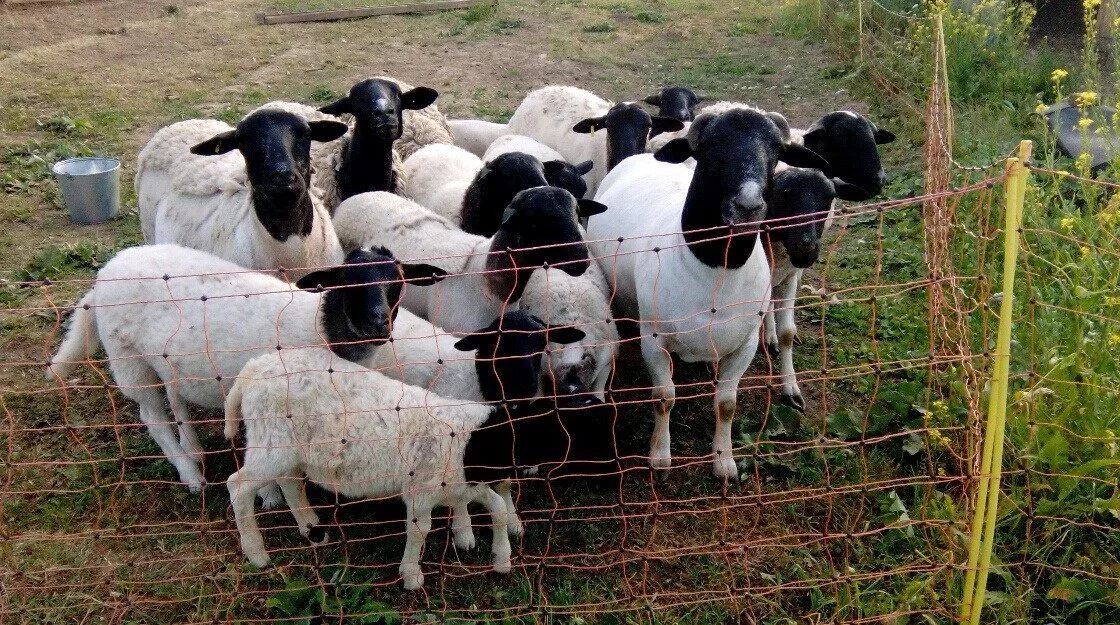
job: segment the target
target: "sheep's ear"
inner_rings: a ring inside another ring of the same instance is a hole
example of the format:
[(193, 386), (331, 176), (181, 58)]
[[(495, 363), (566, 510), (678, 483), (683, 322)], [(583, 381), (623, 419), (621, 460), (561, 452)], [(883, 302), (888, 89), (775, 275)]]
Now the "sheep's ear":
[(789, 142), (791, 135), (791, 131), (789, 123), (785, 116), (777, 112), (767, 112), (766, 115), (770, 119), (777, 125), (779, 130), (781, 133), (784, 140)]
[(563, 172), (568, 167), (568, 163), (563, 160), (551, 160), (543, 163), (544, 174), (546, 178), (550, 176), (554, 176)]
[(839, 180), (833, 180), (837, 198), (848, 201), (865, 201), (873, 198), (875, 195), (858, 186)]
[(653, 106), (660, 106), (661, 102), (661, 95), (659, 91), (658, 93), (648, 96), (642, 100), (644, 102)]
[(575, 172), (580, 175), (585, 175), (593, 169), (594, 163), (592, 160), (588, 160), (581, 163), (572, 166)]
[(417, 87), (401, 95), (401, 106), (403, 109), (414, 110), (422, 109), (434, 103), (439, 94), (436, 90), (426, 87)]
[(594, 133), (598, 129), (605, 128), (605, 116), (583, 119), (573, 126), (572, 130), (577, 133), (584, 134)]
[(605, 205), (590, 199), (577, 199), (577, 214), (581, 217), (585, 218), (606, 212), (609, 208)]
[(696, 104), (710, 99), (708, 95), (704, 94), (701, 94), (693, 92), (694, 99)]
[(341, 271), (337, 268), (332, 268), (313, 272), (308, 274), (301, 278), (296, 282), (296, 287), (302, 290), (308, 290), (319, 292), (327, 288), (335, 287), (341, 285)]
[(336, 116), (344, 114), (352, 113), (351, 103), (349, 96), (345, 96), (331, 103), (319, 108), (320, 112)]
[(238, 148), (237, 141), (236, 129), (221, 133), (207, 140), (197, 144), (189, 149), (192, 154), (205, 156), (223, 154)]
[(874, 137), (876, 144), (885, 144), (890, 143), (896, 140), (896, 136), (891, 132), (884, 129), (875, 128)]
[(789, 143), (782, 146), (782, 151), (778, 159), (792, 166), (819, 169), (824, 170), (830, 167), (829, 162), (815, 152), (801, 145)]
[(826, 139), (827, 131), (821, 126), (815, 124), (815, 125), (808, 130), (803, 136), (802, 141), (806, 144), (816, 141), (823, 141)]
[(652, 130), (658, 132), (675, 132), (683, 129), (684, 125), (680, 120), (673, 118), (657, 116), (652, 116)]
[(311, 137), (312, 141), (323, 142), (328, 142), (337, 139), (345, 134), (348, 130), (348, 126), (340, 122), (328, 120), (321, 120), (308, 122), (311, 129)]
[(479, 335), (471, 335), (459, 340), (453, 345), (455, 349), (466, 352), (467, 351), (480, 350), (482, 345), (482, 337)]
[(563, 344), (570, 344), (575, 343), (585, 338), (585, 333), (581, 330), (568, 326), (546, 326), (547, 330), (548, 341), (552, 343)]
[(504, 212), (502, 216), (501, 223), (501, 227), (504, 227), (513, 223), (518, 214), (518, 211), (511, 207), (507, 207)]
[(400, 268), (404, 283), (405, 282), (416, 285), (430, 285), (440, 281), (448, 275), (446, 271), (438, 267), (432, 265), (421, 263), (412, 264), (408, 263), (401, 263)]
[(654, 158), (659, 161), (671, 163), (681, 163), (693, 156), (693, 150), (687, 138), (677, 138), (668, 142), (654, 153)]

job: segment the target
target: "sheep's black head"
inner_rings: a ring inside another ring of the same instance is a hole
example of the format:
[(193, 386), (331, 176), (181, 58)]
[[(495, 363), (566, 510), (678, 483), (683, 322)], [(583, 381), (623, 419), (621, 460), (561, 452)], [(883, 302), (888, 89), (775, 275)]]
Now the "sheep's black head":
[(461, 209), (461, 226), (464, 231), (483, 236), (492, 236), (501, 225), (502, 215), (516, 194), (526, 189), (548, 185), (543, 164), (533, 156), (519, 152), (511, 152), (497, 156), (481, 168), (465, 192)]
[(505, 314), (488, 326), (458, 341), (454, 346), (461, 351), (477, 350), (476, 361), (476, 371), (484, 398), (488, 401), (508, 401), (512, 408), (519, 403), (539, 396), (543, 357), (548, 343), (566, 344), (578, 342), (584, 338), (584, 333), (576, 328), (549, 326), (536, 317), (524, 311), (513, 311)]
[(311, 229), (311, 206), (308, 191), (310, 176), (310, 149), (312, 141), (332, 141), (346, 133), (346, 125), (333, 121), (308, 121), (292, 113), (276, 109), (263, 109), (250, 114), (241, 120), (234, 129), (219, 134), (190, 148), (193, 154), (206, 156), (222, 154), (237, 149), (244, 158), (257, 216), (270, 235), (283, 242), (291, 235), (306, 235)]
[(807, 268), (818, 260), (820, 249), (820, 242), (836, 191), (830, 179), (817, 169), (790, 168), (776, 174), (769, 195), (767, 216), (771, 245), (780, 244), (784, 247), (792, 265), (798, 268)]
[(895, 141), (895, 134), (879, 128), (865, 116), (849, 111), (836, 111), (826, 115), (812, 125), (803, 137), (805, 146), (824, 157), (831, 166), (823, 171), (829, 176), (859, 187), (866, 192), (864, 197), (854, 198), (861, 200), (870, 199), (880, 193), (887, 180), (886, 174), (882, 167), (877, 146)]
[(403, 131), (403, 111), (422, 109), (432, 104), (438, 96), (438, 92), (428, 87), (416, 87), (404, 93), (394, 81), (378, 78), (371, 78), (360, 82), (352, 86), (348, 95), (320, 108), (321, 112), (337, 116), (348, 114), (354, 116), (356, 126), (360, 131), (384, 138), (399, 139)]
[[(675, 119), (685, 123), (694, 119), (694, 108), (705, 98), (684, 87), (665, 87), (658, 92), (645, 98), (644, 102), (657, 107), (659, 116)], [(656, 130), (653, 134), (657, 134)]]
[(543, 267), (554, 267), (572, 276), (583, 275), (589, 264), (588, 251), (577, 222), (578, 218), (588, 217), (605, 211), (606, 207), (595, 201), (574, 198), (570, 192), (554, 187), (544, 186), (518, 192), (504, 212), (500, 228), (496, 234), (491, 249), (495, 251), (506, 250), (507, 268), (515, 271), (516, 277), (513, 296), (517, 297), (534, 270)]
[(608, 171), (627, 157), (644, 153), (651, 131), (662, 132), (674, 132), (683, 129), (683, 123), (676, 119), (651, 115), (635, 103), (620, 103), (615, 105), (603, 116), (584, 119), (573, 126), (573, 131), (582, 134), (593, 133), (600, 129), (607, 129)]
[(327, 290), (322, 306), (322, 322), (327, 339), (334, 351), (344, 358), (357, 361), (362, 359), (369, 348), (386, 342), (391, 335), (392, 325), (400, 306), (402, 284), (431, 285), (447, 276), (444, 270), (430, 265), (400, 263), (387, 248), (356, 249), (347, 256), (343, 265), (313, 272), (297, 281), (296, 286), (302, 289)]
[(576, 199), (581, 199), (586, 195), (587, 185), (583, 177), (593, 169), (593, 161), (589, 160), (574, 165), (562, 160), (552, 160), (544, 163), (544, 175), (549, 185), (568, 190)]

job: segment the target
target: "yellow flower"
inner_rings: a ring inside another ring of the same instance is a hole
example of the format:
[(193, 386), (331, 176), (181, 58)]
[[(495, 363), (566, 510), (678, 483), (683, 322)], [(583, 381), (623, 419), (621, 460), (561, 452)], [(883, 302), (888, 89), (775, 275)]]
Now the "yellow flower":
[(1049, 107), (1043, 103), (1038, 103), (1034, 110), (1035, 114), (1042, 114), (1046, 113)]
[(1120, 226), (1120, 211), (1105, 211), (1098, 214), (1098, 219), (1102, 226), (1109, 228)]
[(1108, 346), (1113, 347), (1120, 346), (1120, 333), (1113, 332), (1109, 335), (1108, 340)]
[(1096, 10), (1101, 4), (1101, 0), (1083, 0), (1083, 4), (1085, 12), (1091, 12)]
[(1067, 231), (1071, 231), (1077, 223), (1076, 219), (1072, 217), (1065, 217), (1060, 220), (1060, 225), (1063, 230)]
[(1088, 258), (1091, 254), (1092, 249), (1088, 246), (1080, 246), (1080, 251), (1082, 259)]
[(1092, 91), (1087, 91), (1076, 94), (1075, 99), (1075, 103), (1079, 108), (1083, 108), (1097, 104), (1099, 101), (1099, 93)]
[(1093, 119), (1086, 117), (1082, 117), (1078, 122), (1078, 126), (1082, 129), (1086, 129), (1093, 125)]
[(1051, 78), (1053, 82), (1057, 83), (1068, 77), (1069, 73), (1068, 71), (1064, 69), (1059, 68), (1052, 71)]

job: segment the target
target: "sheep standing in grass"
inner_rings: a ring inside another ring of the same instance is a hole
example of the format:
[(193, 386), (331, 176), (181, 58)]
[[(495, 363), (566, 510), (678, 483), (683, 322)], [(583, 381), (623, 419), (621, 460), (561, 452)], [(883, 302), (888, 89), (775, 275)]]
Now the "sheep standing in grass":
[(349, 94), (319, 109), (298, 103), (278, 101), (268, 103), (260, 108), (279, 108), (301, 116), (310, 121), (340, 118), (349, 121), (349, 131), (338, 141), (312, 147), (313, 183), (328, 210), (333, 213), (339, 203), (350, 196), (369, 191), (397, 191), (403, 177), (403, 164), (395, 145), (402, 137), (409, 123), (427, 123), (428, 118), (410, 115), (415, 111), (430, 106), (439, 95), (434, 89), (419, 87), (405, 91), (393, 80), (381, 78), (363, 80), (351, 87)]
[(346, 125), (335, 121), (308, 121), (290, 112), (267, 108), (248, 115), (234, 128), (214, 120), (191, 120), (179, 122), (159, 130), (140, 152), (136, 177), (140, 223), (145, 240), (150, 243), (174, 243), (206, 251), (249, 269), (272, 270), (284, 267), (291, 278), (299, 278), (309, 267), (338, 264), (344, 258), (326, 208), (309, 190), (311, 141), (330, 142), (346, 132)]
[[(99, 344), (103, 345), (113, 378), (122, 393), (139, 404), (139, 417), (192, 492), (200, 489), (204, 482), (199, 465), (204, 452), (192, 425), (187, 404), (220, 410), (229, 384), (248, 360), (262, 353), (293, 350), (331, 342), (349, 358), (360, 362), (372, 357), (374, 347), (389, 338), (392, 318), (397, 309), (401, 283), (431, 283), (444, 273), (429, 265), (398, 265), (386, 250), (355, 251), (341, 268), (327, 270), (341, 287), (325, 294), (305, 292), (275, 277), (251, 271), (206, 253), (173, 245), (131, 247), (116, 254), (98, 273), (94, 286), (76, 305), (69, 330), (49, 365), (49, 379), (64, 380), (75, 364), (87, 361)], [(165, 395), (175, 419), (168, 415), (164, 405)], [(179, 439), (175, 438), (173, 425), (178, 425)]]
[(404, 169), (407, 181), (400, 193), (453, 222), (469, 233), (490, 236), (496, 231), (506, 208), (517, 193), (528, 188), (569, 183), (572, 195), (586, 193), (586, 186), (578, 175), (571, 172), (572, 167), (562, 160), (543, 162), (528, 154), (516, 152), (498, 154), (486, 162), (458, 147), (446, 145), (432, 145), (421, 149), (405, 162)]
[[(649, 460), (654, 467), (665, 468), (671, 464), (669, 418), (675, 399), (671, 353), (688, 362), (715, 362), (716, 382), (714, 397), (716, 424), (713, 446), (714, 474), (726, 478), (737, 477), (731, 438), (739, 382), (756, 353), (762, 316), (771, 292), (770, 270), (757, 233), (766, 211), (765, 196), (778, 161), (797, 166), (825, 167), (823, 159), (802, 146), (785, 142), (777, 125), (760, 110), (741, 109), (719, 114), (701, 114), (693, 123), (687, 138), (672, 140), (656, 154), (630, 157), (607, 175), (597, 196), (610, 210), (589, 220), (589, 243), (614, 291), (613, 300), (638, 319), (642, 354), (652, 379), (655, 420)], [(691, 157), (697, 160), (695, 172), (671, 163)]]
[(530, 277), (543, 266), (554, 267), (570, 275), (581, 275), (588, 267), (587, 249), (576, 221), (577, 216), (587, 216), (606, 210), (601, 204), (588, 200), (576, 200), (569, 192), (553, 187), (538, 187), (521, 191), (510, 202), (498, 231), (490, 238), (464, 233), (448, 220), (407, 199), (381, 192), (357, 195), (340, 205), (335, 220), (346, 247), (381, 245), (395, 249), (401, 258), (412, 260), (424, 259), (452, 274), (444, 289), (408, 288), (403, 301), (407, 308), (453, 334), (465, 334), (485, 326), (510, 308), (515, 308)]

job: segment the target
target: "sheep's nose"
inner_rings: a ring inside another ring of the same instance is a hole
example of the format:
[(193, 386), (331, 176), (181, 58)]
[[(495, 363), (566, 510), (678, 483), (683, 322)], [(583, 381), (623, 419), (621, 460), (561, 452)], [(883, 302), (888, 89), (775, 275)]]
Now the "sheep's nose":
[(299, 179), (295, 172), (289, 169), (284, 169), (282, 170), (274, 170), (270, 176), (270, 180), (274, 185), (279, 187), (294, 188), (297, 184)]
[(888, 182), (888, 178), (886, 173), (884, 170), (880, 170), (876, 176), (876, 182), (881, 189)]

